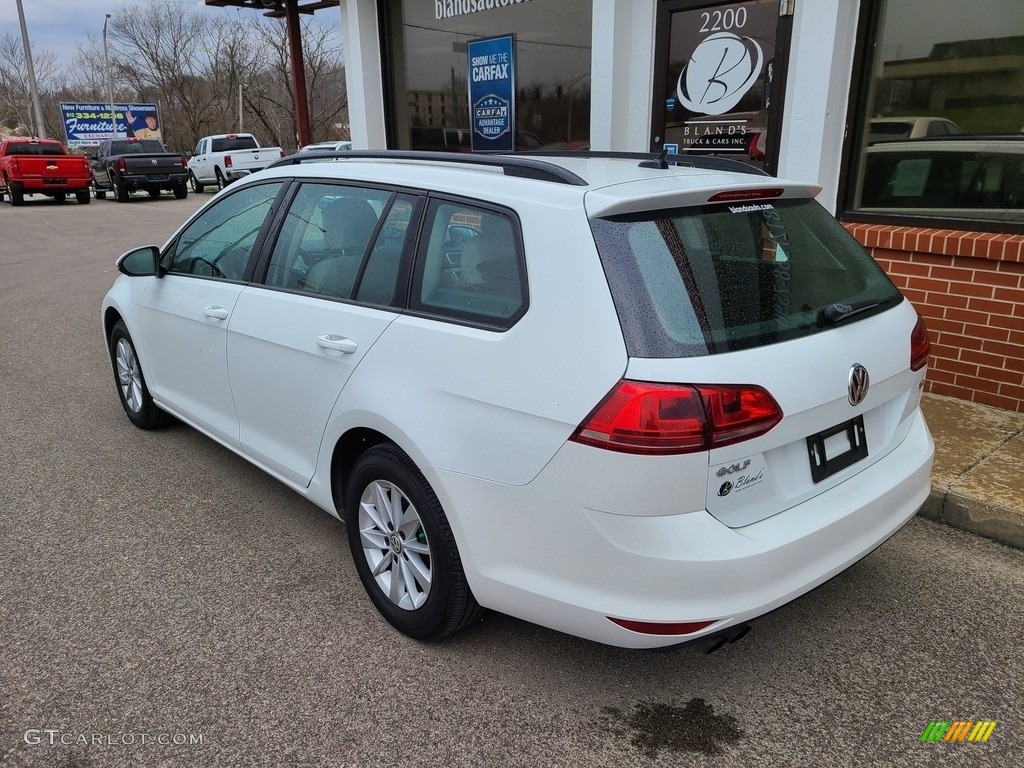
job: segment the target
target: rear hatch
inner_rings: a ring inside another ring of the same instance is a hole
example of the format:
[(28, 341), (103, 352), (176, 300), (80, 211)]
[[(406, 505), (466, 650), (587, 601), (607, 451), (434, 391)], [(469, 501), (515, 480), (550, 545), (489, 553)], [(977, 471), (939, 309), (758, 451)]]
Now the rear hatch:
[[(694, 386), (694, 399), (707, 416), (699, 449), (707, 458), (706, 509), (723, 523), (735, 528), (759, 521), (836, 487), (883, 458), (905, 438), (919, 401), (928, 341), (917, 315), (882, 271), (831, 215), (806, 196), (786, 195), (778, 188), (748, 191), (748, 199), (598, 216), (591, 222), (630, 355), (626, 378), (642, 382)], [(658, 408), (674, 408), (674, 402), (663, 398)]]

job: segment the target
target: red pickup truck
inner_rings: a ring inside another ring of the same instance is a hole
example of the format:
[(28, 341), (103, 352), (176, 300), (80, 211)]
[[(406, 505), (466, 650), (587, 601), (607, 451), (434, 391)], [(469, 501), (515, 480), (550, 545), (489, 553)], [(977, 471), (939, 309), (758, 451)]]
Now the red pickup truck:
[(62, 143), (55, 140), (20, 138), (9, 138), (0, 142), (0, 202), (5, 192), (14, 206), (23, 205), (25, 194), (40, 194), (53, 198), (58, 202), (64, 202), (68, 193), (73, 193), (78, 203), (89, 204), (90, 198), (91, 171), (88, 158), (70, 154)]

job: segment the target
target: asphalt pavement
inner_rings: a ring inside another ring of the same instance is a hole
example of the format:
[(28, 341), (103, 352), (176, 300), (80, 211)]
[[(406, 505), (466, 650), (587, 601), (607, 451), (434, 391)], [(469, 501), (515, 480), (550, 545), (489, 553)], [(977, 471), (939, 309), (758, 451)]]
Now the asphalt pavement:
[[(131, 426), (120, 408), (100, 331), (99, 302), (115, 276), (114, 257), (132, 246), (162, 242), (209, 194), (184, 199), (135, 197), (128, 203), (0, 205), (0, 766), (62, 768), (437, 766), (771, 766), (1011, 766), (1024, 754), (1024, 643), (1024, 550), (920, 516), (868, 557), (813, 592), (755, 622), (748, 637), (709, 656), (691, 650), (660, 654), (603, 647), (494, 613), (443, 643), (423, 644), (398, 635), (377, 615), (358, 582), (341, 524), (219, 445), (183, 425), (146, 433)], [(1022, 434), (1021, 417), (928, 395), (924, 405), (939, 444), (932, 505), (945, 522), (983, 521), (980, 503), (1021, 514), (1020, 496), (1013, 496)], [(995, 721), (987, 742), (924, 742), (921, 735), (935, 722)], [(992, 524), (980, 533), (1008, 541)]]

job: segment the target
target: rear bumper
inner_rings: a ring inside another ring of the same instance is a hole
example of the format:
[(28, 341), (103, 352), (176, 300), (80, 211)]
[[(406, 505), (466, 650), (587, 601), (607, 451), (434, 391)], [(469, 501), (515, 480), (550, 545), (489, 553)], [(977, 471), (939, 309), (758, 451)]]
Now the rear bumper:
[(37, 178), (25, 178), (16, 180), (12, 179), (9, 183), (12, 190), (20, 190), (26, 194), (52, 194), (58, 192), (73, 192), (88, 189), (92, 180), (88, 178), (81, 179), (67, 178), (53, 179)]
[[(642, 648), (674, 646), (758, 617), (815, 588), (869, 554), (910, 520), (928, 496), (934, 445), (919, 408), (905, 440), (884, 459), (847, 481), (777, 515), (741, 528), (729, 528), (704, 511), (640, 516), (599, 511), (581, 506), (577, 471), (585, 447), (568, 443), (531, 484), (514, 488), (448, 472), (427, 473), (453, 525), (471, 587), (481, 605), (561, 631), (616, 646)], [(648, 622), (715, 621), (699, 634), (661, 636), (640, 634), (611, 623), (609, 616)], [(664, 489), (637, 482), (632, 489), (635, 509), (650, 509), (648, 502), (663, 503)], [(630, 477), (609, 477), (606, 483), (621, 487), (609, 493), (619, 495)]]
[(152, 176), (140, 175), (127, 175), (119, 178), (126, 188), (133, 190), (153, 188), (170, 189), (176, 186), (186, 184), (188, 180), (188, 176), (187, 172), (177, 172), (179, 173), (157, 174)]
[(231, 168), (225, 171), (226, 178), (230, 181), (234, 181), (245, 177), (261, 169), (253, 169)]

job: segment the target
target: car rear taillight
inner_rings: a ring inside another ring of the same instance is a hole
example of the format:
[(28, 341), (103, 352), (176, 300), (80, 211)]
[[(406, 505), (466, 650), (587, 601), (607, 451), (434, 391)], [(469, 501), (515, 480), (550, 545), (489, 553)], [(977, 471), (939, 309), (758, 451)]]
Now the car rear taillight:
[(739, 442), (767, 433), (782, 419), (781, 409), (767, 391), (759, 387), (744, 385), (679, 385), (622, 380), (577, 429), (571, 438), (575, 442), (621, 452), (650, 455), (665, 455), (695, 452)]
[(750, 159), (756, 161), (763, 161), (765, 156), (759, 145), (759, 140), (762, 135), (760, 132), (756, 132), (749, 138), (747, 148)]
[(126, 159), (122, 157), (117, 160), (117, 167), (118, 171), (122, 173), (126, 171)]
[(280, 151), (280, 158), (284, 158), (286, 156), (284, 151), (282, 148)]
[(911, 335), (910, 352), (910, 366), (912, 371), (916, 371), (923, 368), (927, 365), (930, 352), (930, 343), (926, 325), (924, 319), (919, 316)]
[(232, 159), (230, 155), (226, 155), (224, 158), (225, 167), (227, 168), (231, 168), (233, 164), (232, 163)]
[(188, 162), (187, 158), (183, 155), (181, 156), (180, 157), (180, 161), (182, 168), (186, 168)]

